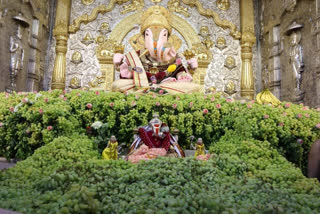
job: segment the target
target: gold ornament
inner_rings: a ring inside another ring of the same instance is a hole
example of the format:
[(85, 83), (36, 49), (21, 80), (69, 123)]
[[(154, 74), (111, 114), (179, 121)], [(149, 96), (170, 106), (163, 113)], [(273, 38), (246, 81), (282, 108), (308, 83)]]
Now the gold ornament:
[(99, 77), (96, 77), (93, 81), (89, 82), (89, 86), (92, 88), (96, 88), (100, 86), (104, 83), (105, 83), (105, 77), (103, 76)]
[(71, 62), (75, 64), (79, 64), (83, 61), (82, 58), (82, 54), (78, 51), (77, 51), (73, 53), (72, 56)]
[(118, 53), (123, 54), (124, 53), (124, 49), (125, 49), (124, 45), (123, 45), (119, 43), (117, 43), (114, 47), (114, 53)]
[(73, 89), (79, 89), (81, 86), (80, 79), (77, 77), (73, 77), (70, 82), (70, 88)]
[(132, 0), (132, 3), (128, 5), (123, 6), (123, 11), (122, 9), (121, 14), (125, 14), (131, 12), (139, 10), (142, 10), (144, 7), (144, 0)]
[(231, 56), (228, 56), (225, 61), (225, 67), (226, 67), (230, 70), (231, 70), (236, 67), (236, 65), (235, 58)]
[(199, 35), (203, 37), (207, 37), (211, 35), (209, 32), (209, 30), (208, 26), (201, 26), (200, 30), (200, 34)]
[(225, 87), (225, 91), (224, 92), (228, 94), (230, 96), (231, 96), (237, 92), (236, 90), (236, 86), (234, 82), (230, 80)]
[(106, 36), (100, 35), (96, 37), (96, 42), (97, 44), (101, 44), (105, 42), (106, 38), (104, 37)]
[[(109, 39), (108, 38), (105, 42), (101, 43), (99, 43), (99, 45), (96, 50), (96, 54), (99, 61), (105, 61), (107, 59), (112, 58), (115, 52), (115, 49), (119, 50), (119, 49), (121, 45), (116, 42), (116, 41)], [(123, 45), (122, 48), (123, 49), (124, 49)]]
[(216, 45), (215, 46), (222, 51), (224, 49), (227, 47), (225, 38), (223, 37), (218, 37), (216, 43)]
[(153, 67), (150, 68), (149, 71), (151, 74), (157, 74), (159, 71), (158, 66), (157, 68), (158, 64), (159, 63), (153, 63)]
[(183, 54), (187, 60), (191, 60), (190, 59), (195, 57), (195, 54), (192, 50), (188, 49), (189, 50), (185, 50)]
[(190, 13), (188, 13), (188, 8), (186, 8), (182, 6), (181, 7), (180, 0), (170, 0), (167, 5), (167, 7), (171, 12), (175, 12), (180, 13), (187, 17), (190, 17)]
[(194, 44), (192, 48), (193, 53), (195, 53), (195, 55), (198, 60), (199, 66), (204, 63), (205, 64), (210, 64), (213, 58), (213, 56), (212, 51), (211, 51), (202, 43), (197, 43), (199, 44)]
[(200, 28), (200, 32), (199, 35), (203, 38), (202, 43), (203, 44), (209, 49), (213, 47), (214, 43), (210, 37), (212, 35), (209, 33), (209, 29), (208, 26), (203, 26)]
[(104, 22), (102, 23), (101, 24), (99, 30), (99, 32), (103, 33), (101, 34), (106, 34), (110, 32), (109, 25), (109, 23), (108, 22)]
[(86, 45), (88, 45), (94, 42), (94, 41), (90, 33), (88, 32), (82, 40), (81, 42)]
[(228, 0), (217, 0), (217, 7), (222, 10), (225, 11), (227, 11), (230, 7), (230, 1)]
[(170, 14), (166, 8), (156, 5), (149, 8), (142, 14), (141, 23), (141, 34), (143, 34), (147, 28), (149, 28), (152, 26), (161, 26), (169, 31), (169, 34), (173, 33), (172, 32), (171, 22), (171, 18)]
[(82, 2), (84, 5), (88, 5), (92, 4), (95, 0), (82, 0)]
[(282, 103), (273, 95), (271, 91), (268, 88), (264, 90), (258, 94), (257, 93), (256, 99), (258, 104), (272, 104), (273, 106), (277, 106)]

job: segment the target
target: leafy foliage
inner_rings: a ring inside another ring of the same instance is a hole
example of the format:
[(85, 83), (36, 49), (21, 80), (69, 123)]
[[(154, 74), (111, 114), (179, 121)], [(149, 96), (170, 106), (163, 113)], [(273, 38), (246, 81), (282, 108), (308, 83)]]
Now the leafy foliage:
[[(24, 159), (29, 156), (37, 149), (59, 136), (69, 136), (73, 133), (81, 134), (85, 133), (96, 140), (97, 147), (101, 150), (107, 145), (107, 135), (115, 135), (120, 143), (125, 143), (129, 146), (132, 141), (134, 128), (147, 124), (155, 112), (159, 113), (161, 120), (169, 125), (172, 131), (176, 128), (180, 130), (179, 143), (184, 149), (190, 145), (189, 136), (202, 137), (207, 148), (216, 142), (230, 130), (234, 130), (236, 135), (240, 136), (244, 139), (252, 139), (269, 142), (272, 148), (276, 149), (289, 160), (306, 171), (307, 155), (311, 145), (316, 139), (320, 138), (320, 129), (315, 126), (320, 123), (320, 115), (318, 111), (304, 106), (284, 103), (278, 107), (248, 103), (234, 102), (228, 99), (221, 98), (219, 94), (205, 96), (201, 94), (171, 95), (160, 96), (148, 95), (126, 95), (119, 93), (89, 92), (83, 91), (74, 91), (67, 93), (57, 90), (49, 92), (41, 92), (41, 95), (32, 93), (8, 95), (3, 93), (0, 94), (0, 138), (0, 155), (9, 158), (17, 158)], [(95, 131), (88, 132), (95, 121), (100, 121), (107, 126), (102, 134)], [(28, 98), (29, 102), (24, 102), (23, 98)]]
[(320, 213), (320, 184), (314, 179), (308, 179), (304, 177), (300, 170), (284, 158), (266, 141), (261, 141), (250, 139), (244, 140), (233, 131), (229, 132), (209, 149), (215, 153), (212, 158), (205, 162), (190, 158), (161, 158), (146, 162), (141, 162), (135, 165), (122, 160), (116, 161), (97, 160), (97, 153), (91, 141), (82, 136), (74, 136), (70, 138), (62, 137), (36, 151), (34, 155), (21, 162), (15, 167), (0, 173), (0, 207), (26, 213), (173, 213)]
[[(56, 174), (56, 170), (81, 162), (97, 159), (100, 155), (94, 148), (93, 142), (84, 136), (75, 135), (71, 137), (59, 137), (52, 142), (40, 148), (30, 157), (23, 161), (17, 163), (17, 165), (13, 168), (0, 172), (0, 182), (1, 188), (0, 193), (1, 203), (0, 207), (16, 210), (18, 206), (21, 213), (36, 213), (28, 211), (28, 207), (32, 206), (36, 209), (40, 205), (34, 198), (42, 198), (45, 202), (51, 198), (58, 200), (58, 195), (50, 193), (42, 195), (43, 192), (35, 191), (41, 181), (50, 175), (54, 176)], [(52, 185), (52, 180), (48, 180), (47, 185)], [(44, 213), (43, 210), (39, 213)], [(43, 209), (45, 209), (45, 204)]]

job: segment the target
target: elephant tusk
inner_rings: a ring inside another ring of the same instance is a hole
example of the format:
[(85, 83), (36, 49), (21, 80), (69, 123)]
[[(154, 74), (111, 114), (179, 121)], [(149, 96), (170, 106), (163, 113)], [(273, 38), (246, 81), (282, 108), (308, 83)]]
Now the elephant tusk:
[(143, 53), (142, 51), (142, 54), (138, 57), (140, 58), (147, 54), (149, 51), (147, 48)]

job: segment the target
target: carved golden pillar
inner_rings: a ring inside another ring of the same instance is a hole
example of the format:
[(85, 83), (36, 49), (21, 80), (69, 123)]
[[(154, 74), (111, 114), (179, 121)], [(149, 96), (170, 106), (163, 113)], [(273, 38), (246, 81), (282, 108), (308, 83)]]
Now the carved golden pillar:
[(252, 48), (256, 41), (254, 29), (254, 13), (253, 0), (241, 0), (241, 4), (240, 8), (241, 14), (241, 29), (242, 33), (241, 44), (241, 56), (242, 60), (241, 75), (241, 96), (250, 99), (254, 99), (255, 90), (254, 87), (254, 79), (252, 63), (253, 54), (252, 52)]
[(193, 74), (194, 82), (200, 85), (200, 92), (203, 93), (205, 92), (205, 78), (208, 67), (210, 63), (209, 63), (205, 61), (201, 61), (200, 59), (198, 66), (198, 67), (194, 75)]
[(112, 91), (112, 90), (111, 86), (114, 81), (114, 71), (115, 69), (113, 63), (113, 58), (112, 57), (102, 60), (99, 59), (99, 64), (100, 62), (102, 76), (105, 81), (105, 85), (103, 89), (103, 90)]
[(54, 89), (64, 89), (65, 87), (66, 64), (67, 43), (69, 38), (68, 29), (70, 16), (71, 6), (71, 0), (58, 0), (57, 6), (57, 10), (55, 23), (54, 36), (56, 40), (56, 55), (53, 73), (52, 79), (52, 83), (51, 88)]

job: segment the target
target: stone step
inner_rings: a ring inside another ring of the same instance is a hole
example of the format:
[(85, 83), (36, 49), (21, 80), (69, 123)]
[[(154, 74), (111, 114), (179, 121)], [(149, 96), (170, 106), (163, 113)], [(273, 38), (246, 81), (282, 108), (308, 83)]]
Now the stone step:
[(22, 214), (20, 213), (19, 213), (11, 211), (0, 209), (0, 214)]
[[(16, 160), (12, 160), (14, 159), (8, 161), (6, 158), (0, 157), (0, 170), (4, 170), (5, 169), (10, 168), (16, 165)], [(1, 211), (0, 213), (1, 214)]]

